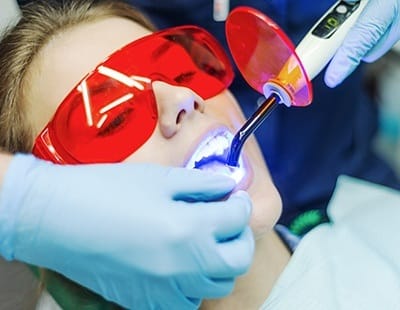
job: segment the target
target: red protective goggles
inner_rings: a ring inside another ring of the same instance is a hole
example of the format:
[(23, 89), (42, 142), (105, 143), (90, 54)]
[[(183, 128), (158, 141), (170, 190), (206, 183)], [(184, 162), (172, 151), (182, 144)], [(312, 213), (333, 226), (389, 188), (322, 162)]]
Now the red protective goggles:
[(158, 118), (157, 105), (152, 87), (152, 81), (162, 81), (174, 85), (188, 87), (204, 99), (217, 95), (229, 86), (233, 78), (233, 71), (227, 56), (218, 42), (206, 30), (193, 26), (183, 26), (160, 31), (135, 41), (116, 51), (84, 78), (67, 96), (59, 106), (52, 119), (35, 140), (33, 152), (36, 156), (58, 163), (69, 163), (120, 162), (141, 147), (150, 137), (156, 127)]

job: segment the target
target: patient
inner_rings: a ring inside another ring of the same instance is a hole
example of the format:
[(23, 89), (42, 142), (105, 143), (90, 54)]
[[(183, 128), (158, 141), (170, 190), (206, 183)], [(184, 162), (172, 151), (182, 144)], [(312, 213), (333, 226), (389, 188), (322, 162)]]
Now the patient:
[[(28, 152), (33, 149), (35, 154), (58, 163), (116, 162), (120, 161), (143, 162), (174, 166), (208, 169), (218, 173), (232, 173), (221, 164), (204, 165), (205, 159), (212, 157), (219, 158), (244, 120), (238, 104), (227, 88), (233, 77), (227, 58), (208, 34), (195, 27), (171, 29), (158, 36), (149, 36), (153, 31), (151, 24), (135, 10), (118, 1), (70, 1), (63, 7), (52, 6), (46, 1), (36, 3), (33, 9), (27, 8), (20, 23), (0, 43), (0, 74), (3, 83), (0, 87), (0, 146), (14, 152)], [(273, 228), (281, 212), (281, 201), (255, 140), (246, 143), (237, 174), (232, 175), (237, 181), (237, 190), (245, 190), (250, 194), (253, 204), (251, 227), (256, 238), (255, 258), (251, 270), (238, 280), (230, 296), (220, 300), (205, 300), (200, 307), (206, 309), (241, 309), (276, 308), (286, 302), (293, 306), (285, 309), (311, 309), (324, 303), (319, 292), (310, 303), (310, 299), (317, 290), (301, 285), (309, 275), (317, 288), (325, 267), (332, 254), (326, 248), (327, 260), (318, 255), (318, 247), (327, 240), (339, 240), (313, 237), (313, 231), (301, 242), (290, 262), (290, 248), (284, 237), (280, 238)], [(61, 308), (68, 309), (110, 309), (118, 307), (51, 271), (40, 270), (40, 280)], [(330, 233), (332, 227), (325, 225), (316, 236), (324, 236), (324, 229)], [(323, 280), (330, 281), (329, 276)]]
[[(2, 118), (0, 124), (1, 146), (9, 150), (26, 152), (32, 149), (35, 138), (47, 124), (64, 98), (86, 73), (91, 71), (111, 53), (127, 44), (151, 33), (151, 26), (135, 11), (118, 2), (108, 1), (70, 1), (65, 9), (51, 8), (47, 2), (37, 3), (34, 9), (25, 11), (23, 21), (2, 41), (0, 74), (3, 78), (2, 91), (0, 96)], [(173, 45), (163, 44), (159, 49), (161, 59), (156, 66), (144, 67), (151, 55), (141, 48), (125, 61), (139, 67), (137, 75), (149, 74), (155, 80), (145, 88), (153, 88), (154, 98), (149, 94), (137, 95), (138, 112), (129, 110), (119, 110), (108, 119), (97, 134), (115, 139), (122, 139), (130, 148), (128, 139), (137, 140), (134, 152), (125, 149), (115, 144), (107, 144), (105, 150), (101, 150), (94, 144), (87, 148), (89, 142), (82, 142), (77, 156), (83, 155), (81, 162), (118, 161), (146, 162), (177, 166), (185, 166), (202, 159), (199, 152), (215, 152), (229, 140), (243, 122), (243, 117), (236, 101), (226, 88), (231, 81), (231, 70), (228, 66), (225, 72), (201, 71), (193, 73), (185, 62), (185, 55)], [(248, 142), (241, 163), (246, 169), (246, 175), (239, 182), (238, 188), (249, 192), (254, 202), (252, 221), (251, 225), (259, 243), (253, 271), (249, 275), (249, 279), (255, 275), (263, 275), (263, 285), (256, 284), (260, 290), (268, 291), (290, 254), (275, 234), (270, 232), (281, 212), (280, 197), (272, 182), (255, 140)], [(109, 79), (105, 81), (96, 81), (96, 91), (101, 92), (100, 82), (108, 83), (110, 90), (117, 81)], [(73, 132), (76, 137), (70, 135), (64, 139), (83, 141), (86, 137), (78, 132)], [(131, 117), (139, 117), (132, 126), (123, 122)], [(47, 271), (41, 280), (52, 282)], [(263, 292), (261, 299), (252, 299), (259, 306), (265, 297)], [(151, 104), (155, 98), (157, 112), (151, 111)], [(156, 127), (148, 129), (140, 125), (147, 122)], [(129, 126), (128, 136), (118, 135)], [(141, 102), (141, 97), (149, 97), (150, 103)], [(265, 269), (264, 261), (268, 261), (271, 269)], [(164, 58), (173, 66), (163, 64)], [(265, 251), (270, 247), (277, 248), (273, 251)], [(127, 87), (116, 92), (127, 92)], [(111, 146), (113, 155), (108, 157)], [(238, 282), (239, 298), (241, 286)], [(194, 87), (197, 92), (185, 86)], [(96, 124), (101, 120), (93, 118)], [(124, 95), (117, 93), (118, 99)], [(252, 294), (261, 294), (253, 290)], [(252, 286), (257, 283), (251, 280)], [(169, 57), (176, 54), (176, 58)], [(222, 61), (226, 61), (223, 54)]]

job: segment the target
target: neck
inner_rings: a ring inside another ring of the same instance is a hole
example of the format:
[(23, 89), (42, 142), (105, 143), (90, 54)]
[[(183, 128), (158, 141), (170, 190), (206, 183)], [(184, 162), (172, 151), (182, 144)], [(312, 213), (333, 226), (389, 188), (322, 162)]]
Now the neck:
[(273, 286), (281, 273), (289, 261), (291, 255), (275, 232), (271, 232), (256, 241), (256, 249), (254, 259), (252, 266), (247, 274), (237, 279), (233, 292), (226, 298), (215, 300), (205, 300), (200, 308), (204, 310), (211, 309), (257, 309), (261, 306), (268, 296)]

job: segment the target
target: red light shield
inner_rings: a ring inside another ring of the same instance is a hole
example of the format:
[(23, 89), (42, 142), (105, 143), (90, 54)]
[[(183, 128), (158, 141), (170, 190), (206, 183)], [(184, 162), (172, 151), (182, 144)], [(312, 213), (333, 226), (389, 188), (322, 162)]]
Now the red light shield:
[(233, 58), (240, 72), (249, 85), (257, 91), (263, 94), (263, 87), (267, 81), (274, 82), (284, 88), (290, 96), (292, 101), (291, 104), (295, 106), (306, 106), (310, 104), (312, 100), (312, 86), (302, 65), (298, 57), (295, 52), (295, 48), (291, 41), (277, 24), (261, 12), (249, 7), (238, 7), (231, 12), (228, 17), (226, 23), (226, 35), (228, 44)]

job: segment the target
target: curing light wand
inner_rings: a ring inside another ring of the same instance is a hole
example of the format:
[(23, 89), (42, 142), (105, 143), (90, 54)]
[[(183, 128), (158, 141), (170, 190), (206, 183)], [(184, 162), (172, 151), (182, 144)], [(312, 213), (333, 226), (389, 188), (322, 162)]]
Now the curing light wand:
[(340, 46), (349, 31), (368, 2), (368, 0), (339, 0), (322, 16), (306, 35), (296, 48), (277, 24), (262, 13), (250, 7), (237, 7), (229, 14), (226, 24), (226, 32), (228, 44), (234, 60), (239, 70), (246, 81), (252, 88), (262, 94), (267, 98), (263, 103), (238, 131), (232, 141), (226, 159), (226, 165), (232, 167), (238, 167), (239, 157), (244, 144), (250, 136), (268, 116), (278, 104), (282, 103), (287, 107), (306, 107), (312, 102), (312, 87), (311, 80), (324, 68)]
[(235, 135), (232, 141), (228, 154), (227, 165), (235, 168), (238, 164), (239, 158), (242, 148), (244, 144), (248, 138), (270, 114), (279, 103), (279, 96), (273, 93), (265, 100), (253, 114), (245, 123), (239, 130)]

